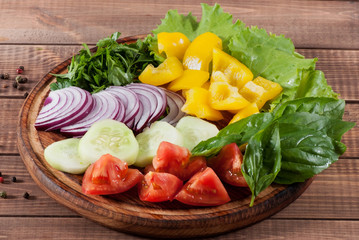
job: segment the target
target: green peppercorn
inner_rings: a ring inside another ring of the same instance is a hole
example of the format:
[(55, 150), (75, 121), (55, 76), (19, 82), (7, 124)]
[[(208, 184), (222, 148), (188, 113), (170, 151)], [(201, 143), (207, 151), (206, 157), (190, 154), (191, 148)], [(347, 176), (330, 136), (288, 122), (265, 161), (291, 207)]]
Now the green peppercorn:
[(6, 191), (0, 191), (0, 197), (5, 199), (6, 197), (7, 199), (7, 195)]
[(15, 81), (19, 83), (21, 83), (22, 77), (20, 76), (16, 76)]
[(4, 75), (4, 79), (9, 79), (10, 76), (9, 73), (5, 73)]
[(16, 88), (17, 88), (19, 84), (17, 83), (19, 82), (15, 81), (13, 83), (13, 87)]

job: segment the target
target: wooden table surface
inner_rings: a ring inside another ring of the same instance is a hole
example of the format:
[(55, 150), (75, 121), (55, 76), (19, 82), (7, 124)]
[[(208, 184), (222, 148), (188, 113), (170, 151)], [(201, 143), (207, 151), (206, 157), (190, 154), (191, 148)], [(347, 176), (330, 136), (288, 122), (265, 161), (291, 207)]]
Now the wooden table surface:
[[(79, 51), (84, 43), (94, 46), (99, 39), (119, 30), (125, 36), (150, 33), (170, 9), (175, 9), (184, 14), (191, 12), (200, 19), (201, 12), (200, 1), (179, 0), (172, 2), (167, 0), (141, 1), (105, 1), (85, 0), (71, 1), (67, 0), (57, 1), (34, 0), (30, 1), (0, 0), (0, 73), (10, 73), (10, 80), (0, 80), (0, 170), (6, 182), (0, 185), (0, 190), (6, 190), (8, 199), (0, 199), (0, 238), (17, 239), (138, 239), (138, 237), (108, 229), (80, 216), (58, 203), (43, 192), (31, 178), (23, 163), (16, 146), (18, 113), (23, 102), (25, 92), (29, 92), (42, 77), (55, 66)], [(283, 34), (293, 40), (298, 52), (309, 58), (318, 57), (317, 68), (324, 72), (329, 83), (347, 102), (344, 120), (358, 122), (359, 108), (359, 1), (294, 1), (262, 0), (242, 1), (228, 0), (219, 2), (223, 9), (248, 25), (256, 25), (276, 34)], [(354, 239), (359, 237), (359, 148), (358, 144), (359, 130), (357, 126), (343, 136), (343, 141), (348, 147), (346, 153), (328, 169), (318, 175), (305, 193), (289, 206), (273, 216), (252, 226), (212, 238), (226, 239)], [(22, 64), (25, 68), (24, 76), (30, 79), (23, 91), (12, 88), (12, 82), (16, 75), (16, 68)], [(22, 198), (25, 191), (31, 194), (29, 199)], [(11, 182), (12, 176), (16, 176), (17, 182)], [(214, 1), (206, 1), (213, 6)]]

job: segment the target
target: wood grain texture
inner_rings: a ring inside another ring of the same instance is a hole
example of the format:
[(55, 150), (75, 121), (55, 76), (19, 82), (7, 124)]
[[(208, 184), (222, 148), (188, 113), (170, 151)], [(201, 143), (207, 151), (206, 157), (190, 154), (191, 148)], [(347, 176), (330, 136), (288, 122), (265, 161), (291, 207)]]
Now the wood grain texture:
[[(84, 42), (94, 44), (101, 38), (117, 31), (121, 32), (125, 36), (148, 33), (158, 25), (169, 9), (179, 9), (179, 13), (186, 14), (191, 11), (195, 17), (200, 18), (201, 14), (200, 0), (182, 1), (173, 2), (164, 0), (160, 0), (148, 2), (138, 1), (108, 1), (83, 0), (77, 1), (65, 0), (60, 3), (53, 1), (38, 0), (36, 5), (31, 1), (21, 2), (21, 7), (14, 10), (13, 1), (0, 1), (0, 8), (2, 9), (0, 31), (0, 39), (1, 43), (31, 44), (80, 44)], [(269, 1), (243, 1), (239, 2), (224, 0), (219, 2), (224, 10), (231, 13), (235, 19), (240, 19), (249, 26), (256, 25), (276, 34), (283, 34), (293, 40), (297, 47), (326, 48), (338, 48), (343, 49), (354, 48), (359, 49), (359, 30), (359, 23), (358, 19), (359, 1), (307, 1), (303, 4), (300, 0), (283, 2), (279, 0)], [(212, 5), (217, 1), (205, 1)]]
[[(303, 193), (313, 180), (309, 178), (306, 182), (293, 184), (288, 186), (273, 184), (267, 188), (257, 196), (253, 207), (249, 207), (250, 199), (250, 191), (244, 187), (240, 189), (227, 186), (227, 190), (231, 198), (229, 203), (219, 206), (206, 208), (187, 206), (176, 201), (163, 203), (147, 203), (139, 200), (136, 189), (117, 195), (115, 199), (101, 196), (92, 196), (81, 193), (81, 177), (61, 172), (54, 169), (47, 163), (43, 156), (44, 148), (56, 141), (64, 139), (64, 136), (54, 132), (37, 131), (34, 126), (38, 114), (49, 91), (49, 86), (55, 79), (51, 74), (47, 74), (35, 87), (25, 101), (20, 111), (17, 129), (17, 145), (21, 156), (30, 174), (34, 180), (49, 196), (83, 216), (111, 228), (143, 236), (180, 238), (187, 237), (209, 236), (226, 232), (251, 225), (272, 215), (288, 205)], [(52, 69), (50, 73), (60, 73), (65, 70), (71, 59), (70, 59)], [(133, 42), (138, 37), (121, 39), (120, 42)]]
[[(66, 239), (80, 240), (101, 239), (125, 239), (130, 240), (151, 239), (148, 237), (139, 237), (111, 230), (82, 218), (45, 218), (37, 217), (29, 218), (25, 217), (20, 219), (15, 217), (8, 217), (4, 218), (0, 217), (0, 223), (2, 227), (0, 230), (0, 238), (11, 239), (31, 239), (31, 236), (36, 236), (36, 239), (51, 239), (55, 240)], [(273, 220), (265, 220), (257, 224), (241, 230), (221, 235), (222, 236), (204, 238), (205, 240), (224, 239), (233, 240), (238, 239), (265, 240), (292, 239), (304, 239), (308, 240), (329, 239), (354, 240), (353, 236), (359, 236), (359, 222), (351, 220), (340, 221), (330, 220), (313, 220), (291, 219)], [(14, 228), (16, 225), (16, 232), (5, 230)]]
[[(165, 0), (143, 1), (139, 0), (129, 1), (101, 1), (90, 0), (69, 1), (53, 1), (37, 0), (29, 1), (1, 0), (0, 5), (0, 72), (8, 72), (15, 78), (15, 69), (20, 65), (24, 65), (26, 69), (25, 74), (29, 79), (28, 90), (34, 87), (47, 72), (79, 50), (84, 42), (92, 46), (100, 39), (118, 30), (125, 36), (147, 33), (157, 25), (168, 9), (175, 8), (185, 15), (190, 11), (196, 16), (201, 16), (200, 0), (190, 0), (171, 1)], [(344, 119), (358, 122), (359, 103), (358, 98), (359, 94), (357, 81), (358, 71), (359, 29), (358, 25), (359, 1), (325, 0), (295, 0), (291, 1), (279, 0), (270, 1), (262, 0), (243, 1), (219, 0), (219, 4), (236, 19), (241, 19), (248, 25), (256, 25), (276, 34), (284, 34), (292, 39), (299, 52), (307, 57), (318, 57), (317, 68), (324, 71), (330, 85), (348, 101)], [(16, 146), (16, 124), (19, 109), (23, 102), (23, 92), (11, 88), (11, 81), (0, 81), (0, 169), (7, 179), (15, 174), (21, 182), (15, 183), (0, 184), (0, 190), (7, 190), (10, 199), (0, 199), (0, 238), (17, 239), (23, 238), (42, 239), (145, 239), (111, 230), (84, 218), (55, 201), (39, 188), (30, 176), (18, 154)], [(344, 141), (349, 148), (342, 159), (317, 176), (314, 181), (300, 197), (286, 208), (269, 218), (247, 228), (207, 239), (356, 239), (359, 234), (359, 206), (358, 202), (359, 196), (359, 167), (358, 126), (344, 135)], [(21, 197), (24, 190), (29, 191), (34, 198), (27, 201)], [(205, 1), (211, 5), (216, 1)]]

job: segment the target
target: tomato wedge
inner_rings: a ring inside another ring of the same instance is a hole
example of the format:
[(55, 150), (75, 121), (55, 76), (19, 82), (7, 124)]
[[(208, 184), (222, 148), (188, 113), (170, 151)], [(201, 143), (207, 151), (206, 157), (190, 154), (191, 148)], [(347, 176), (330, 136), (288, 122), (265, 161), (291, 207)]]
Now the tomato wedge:
[(157, 153), (152, 162), (154, 170), (157, 172), (165, 172), (173, 174), (179, 178), (183, 181), (185, 181), (192, 177), (194, 174), (206, 168), (206, 161), (204, 157), (191, 157), (191, 153), (187, 148), (183, 147), (164, 141), (160, 143), (158, 148)]
[(243, 162), (243, 156), (239, 148), (236, 143), (232, 143), (227, 145), (222, 148), (218, 155), (212, 158), (208, 161), (208, 165), (213, 168), (221, 180), (231, 185), (241, 187), (249, 187), (243, 176), (241, 170), (241, 166)]
[(82, 182), (82, 192), (86, 194), (99, 195), (104, 195), (121, 193), (126, 191), (133, 187), (142, 180), (143, 176), (139, 170), (135, 169), (128, 169), (127, 163), (109, 154), (104, 154), (101, 158), (91, 165), (89, 166), (84, 175)]
[(230, 198), (226, 190), (221, 181), (215, 173), (209, 166), (205, 170), (197, 173), (184, 185), (180, 191), (175, 197), (175, 199), (185, 204), (196, 206), (215, 206), (224, 204), (230, 201)]
[(160, 202), (169, 200), (172, 201), (174, 197), (183, 186), (183, 182), (173, 174), (167, 173), (154, 172), (150, 171), (144, 177), (144, 178), (139, 186), (139, 198), (143, 201), (156, 202)]

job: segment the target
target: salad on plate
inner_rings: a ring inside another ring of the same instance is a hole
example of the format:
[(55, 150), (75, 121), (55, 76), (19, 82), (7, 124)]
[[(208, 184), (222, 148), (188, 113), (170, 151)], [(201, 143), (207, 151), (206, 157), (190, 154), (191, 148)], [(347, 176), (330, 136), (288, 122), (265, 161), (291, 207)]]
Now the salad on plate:
[(257, 27), (247, 27), (242, 21), (236, 21), (217, 4), (213, 6), (202, 4), (202, 16), (200, 21), (190, 13), (186, 15), (179, 14), (176, 10), (170, 10), (151, 34), (130, 44), (117, 42), (120, 32), (99, 41), (95, 50), (91, 51), (85, 43), (78, 55), (73, 57), (66, 74), (53, 74), (56, 78), (35, 122), (36, 129), (43, 131), (56, 131), (69, 138), (53, 143), (44, 150), (44, 158), (54, 168), (72, 174), (83, 174), (82, 191), (86, 194), (104, 195), (119, 194), (137, 186), (139, 200), (153, 202), (176, 201), (195, 206), (217, 206), (231, 201), (225, 187), (230, 185), (241, 191), (249, 188), (252, 195), (249, 206), (254, 206), (256, 196), (273, 183), (284, 184), (303, 182), (326, 169), (345, 152), (346, 147), (341, 141), (342, 135), (353, 127), (355, 123), (343, 121), (345, 102), (328, 84), (323, 73), (315, 68), (316, 59), (308, 59), (296, 52), (292, 41), (282, 35), (277, 36)]

